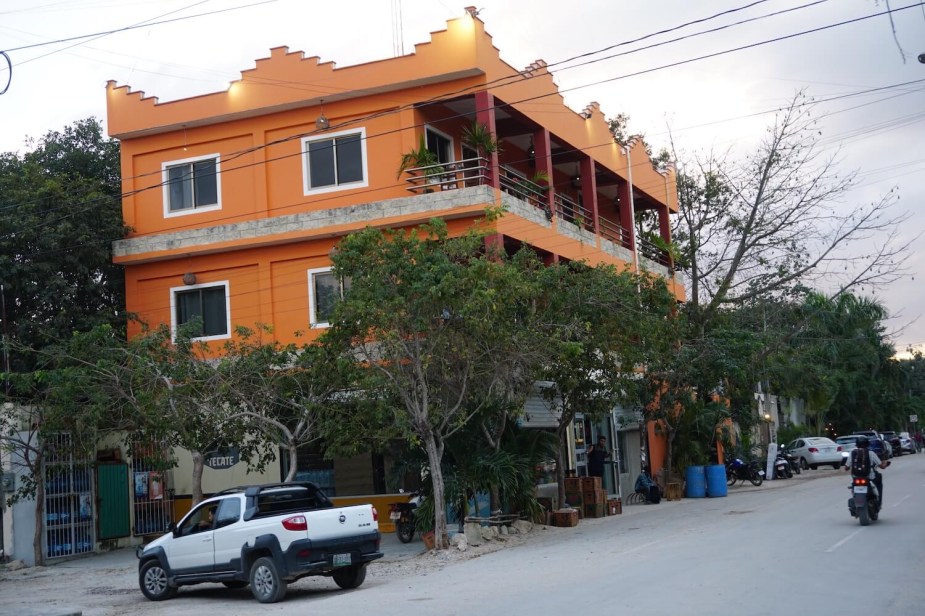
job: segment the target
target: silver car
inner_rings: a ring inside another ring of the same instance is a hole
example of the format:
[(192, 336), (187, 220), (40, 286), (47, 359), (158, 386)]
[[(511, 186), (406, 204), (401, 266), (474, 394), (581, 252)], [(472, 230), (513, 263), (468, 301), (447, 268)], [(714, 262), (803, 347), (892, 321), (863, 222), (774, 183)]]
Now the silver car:
[(787, 447), (788, 451), (796, 458), (802, 469), (817, 469), (819, 465), (829, 465), (836, 470), (842, 466), (842, 446), (825, 437), (803, 437), (793, 440)]

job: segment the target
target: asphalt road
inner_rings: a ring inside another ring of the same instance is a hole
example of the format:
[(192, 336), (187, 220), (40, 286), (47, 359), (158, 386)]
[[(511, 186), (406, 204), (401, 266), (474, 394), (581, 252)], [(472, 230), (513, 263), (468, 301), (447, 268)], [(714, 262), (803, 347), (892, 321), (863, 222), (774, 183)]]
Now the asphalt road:
[(352, 614), (530, 615), (598, 611), (637, 615), (784, 615), (925, 614), (925, 526), (920, 522), (925, 500), (925, 454), (900, 457), (884, 472), (886, 503), (880, 521), (863, 528), (847, 513), (848, 475), (831, 469), (805, 472), (796, 479), (768, 482), (760, 488), (735, 486), (725, 498), (685, 499), (653, 506), (627, 506), (625, 515), (582, 521), (577, 528), (541, 534), (526, 544), (439, 568), (426, 566), (431, 555), (413, 556), (416, 547), (402, 557), (409, 566), (388, 576), (371, 573), (363, 587), (349, 592), (338, 590), (329, 579), (308, 578), (293, 584), (285, 602), (266, 606), (255, 603), (248, 591), (230, 591), (209, 584), (182, 590), (176, 599), (161, 603), (148, 602), (139, 594), (134, 570), (118, 563), (105, 567), (105, 557), (83, 567), (75, 563), (34, 573), (31, 581), (0, 578), (0, 605), (11, 614), (20, 606), (82, 605), (85, 616), (126, 614), (196, 616), (266, 613), (280, 614), (327, 613)]

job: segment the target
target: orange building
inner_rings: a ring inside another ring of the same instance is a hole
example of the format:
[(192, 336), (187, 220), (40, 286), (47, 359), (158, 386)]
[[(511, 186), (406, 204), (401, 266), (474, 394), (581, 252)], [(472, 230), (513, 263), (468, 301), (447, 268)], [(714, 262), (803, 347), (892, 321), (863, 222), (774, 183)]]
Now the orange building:
[[(448, 221), (451, 231), (462, 232), (489, 207), (502, 206), (505, 214), (493, 223), (491, 241), (512, 251), (528, 243), (550, 262), (563, 259), (615, 264), (664, 275), (682, 300), (684, 288), (676, 282), (668, 254), (637, 235), (633, 219), (642, 211), (654, 211), (661, 240), (670, 241), (669, 215), (677, 210), (675, 173), (656, 171), (638, 140), (623, 148), (613, 141), (605, 116), (594, 102), (578, 114), (567, 108), (542, 60), (518, 70), (502, 61), (480, 19), (470, 14), (450, 22), (409, 55), (340, 68), (279, 46), (223, 91), (165, 103), (111, 82), (107, 85), (108, 129), (121, 143), (124, 220), (132, 231), (114, 245), (115, 261), (125, 267), (127, 310), (150, 324), (180, 324), (196, 315), (203, 318), (203, 339), (222, 343), (238, 325), (270, 324), (279, 341), (312, 339), (326, 324), (328, 310), (340, 291), (330, 271), (330, 252), (341, 236), (366, 227), (412, 226), (438, 216)], [(463, 136), (475, 123), (486, 127), (502, 146), (500, 152), (487, 154)], [(403, 155), (418, 147), (422, 138), (435, 157), (427, 167), (399, 171)]]

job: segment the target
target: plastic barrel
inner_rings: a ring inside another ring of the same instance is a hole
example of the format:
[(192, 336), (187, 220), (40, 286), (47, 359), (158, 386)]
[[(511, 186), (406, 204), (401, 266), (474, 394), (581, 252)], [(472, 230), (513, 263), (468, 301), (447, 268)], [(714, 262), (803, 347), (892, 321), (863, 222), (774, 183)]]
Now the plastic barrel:
[(728, 494), (726, 476), (726, 470), (725, 466), (721, 464), (705, 466), (706, 488), (707, 496), (712, 497), (724, 497)]
[(704, 466), (691, 466), (687, 467), (685, 476), (686, 484), (686, 496), (689, 498), (701, 498), (706, 496), (706, 491)]

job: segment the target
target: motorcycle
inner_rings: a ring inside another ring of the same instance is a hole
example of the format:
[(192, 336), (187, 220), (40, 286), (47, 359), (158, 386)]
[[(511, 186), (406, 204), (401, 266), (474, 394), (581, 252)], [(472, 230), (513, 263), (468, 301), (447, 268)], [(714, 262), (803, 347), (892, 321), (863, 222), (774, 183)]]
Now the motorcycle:
[(781, 455), (788, 461), (792, 474), (790, 475), (788, 477), (794, 474), (800, 474), (802, 470), (799, 462), (797, 458), (793, 455), (783, 446), (779, 451), (779, 455)]
[(390, 519), (394, 521), (397, 535), (399, 539), (402, 543), (409, 543), (413, 538), (416, 526), (415, 516), (415, 512), (422, 500), (422, 495), (418, 492), (412, 492), (408, 502), (389, 503), (390, 513)]
[[(852, 496), (848, 501), (849, 511), (852, 517), (857, 517), (861, 526), (868, 526), (870, 522), (878, 520), (881, 503), (880, 502), (880, 496), (875, 483), (867, 477), (852, 477), (852, 483), (849, 487), (852, 492)], [(890, 465), (890, 461), (886, 461), (886, 466)]]
[(782, 451), (778, 450), (774, 463), (775, 478), (778, 479), (790, 478), (794, 475), (790, 463), (786, 458)]
[(755, 486), (760, 486), (764, 480), (765, 472), (757, 460), (753, 460), (746, 463), (740, 458), (733, 458), (726, 463), (727, 485), (732, 486), (738, 481), (749, 481)]

